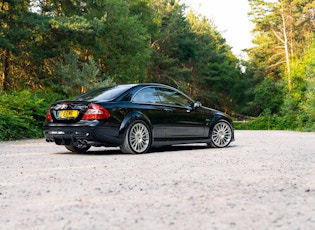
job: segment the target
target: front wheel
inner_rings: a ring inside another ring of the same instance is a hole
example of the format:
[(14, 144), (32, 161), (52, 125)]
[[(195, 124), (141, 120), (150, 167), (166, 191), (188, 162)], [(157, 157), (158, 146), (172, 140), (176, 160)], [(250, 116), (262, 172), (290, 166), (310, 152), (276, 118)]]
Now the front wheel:
[(227, 121), (223, 120), (219, 120), (214, 126), (211, 133), (210, 137), (210, 141), (209, 145), (212, 147), (219, 148), (227, 147), (230, 143), (232, 140), (232, 133), (233, 135), (232, 127)]
[(120, 147), (122, 152), (125, 153), (139, 154), (147, 152), (149, 150), (152, 141), (151, 132), (148, 126), (145, 122), (141, 121), (134, 121), (129, 127), (126, 132), (124, 142)]

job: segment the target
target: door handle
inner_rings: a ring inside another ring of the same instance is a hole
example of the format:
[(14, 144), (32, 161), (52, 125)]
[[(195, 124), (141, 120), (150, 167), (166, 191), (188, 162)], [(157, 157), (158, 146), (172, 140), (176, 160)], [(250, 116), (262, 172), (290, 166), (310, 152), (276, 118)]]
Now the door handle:
[(164, 109), (165, 112), (172, 112), (172, 109)]

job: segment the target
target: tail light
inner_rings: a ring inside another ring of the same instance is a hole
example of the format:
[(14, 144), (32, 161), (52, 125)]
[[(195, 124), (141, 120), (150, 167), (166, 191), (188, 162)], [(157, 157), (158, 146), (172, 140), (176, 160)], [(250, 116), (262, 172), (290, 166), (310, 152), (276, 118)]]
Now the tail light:
[(82, 120), (88, 120), (101, 119), (105, 119), (110, 117), (110, 114), (108, 110), (101, 106), (96, 104), (91, 104), (88, 108), (88, 109), (85, 113), (82, 118)]
[(47, 111), (46, 116), (46, 120), (49, 121), (53, 120), (52, 117), (50, 107)]

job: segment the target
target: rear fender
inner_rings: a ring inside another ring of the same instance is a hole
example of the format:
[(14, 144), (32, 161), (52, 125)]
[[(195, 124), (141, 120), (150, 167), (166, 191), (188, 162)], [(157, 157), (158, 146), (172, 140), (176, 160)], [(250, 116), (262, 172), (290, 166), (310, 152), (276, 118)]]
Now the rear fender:
[(149, 119), (146, 115), (139, 111), (133, 111), (126, 115), (122, 122), (121, 123), (119, 130), (119, 135), (120, 135), (124, 134), (127, 129), (132, 122), (136, 120), (141, 120), (146, 122), (152, 130), (152, 125)]

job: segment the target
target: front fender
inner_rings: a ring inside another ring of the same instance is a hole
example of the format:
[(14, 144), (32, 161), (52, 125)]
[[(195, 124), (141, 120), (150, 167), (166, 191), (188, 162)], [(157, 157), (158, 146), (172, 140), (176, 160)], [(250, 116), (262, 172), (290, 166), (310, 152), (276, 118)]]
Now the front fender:
[(211, 122), (209, 124), (210, 129), (212, 129), (215, 124), (220, 120), (222, 119), (225, 120), (231, 124), (233, 128), (233, 123), (231, 119), (226, 115), (222, 113), (218, 113), (216, 114), (215, 114), (211, 120)]
[(211, 134), (211, 133), (215, 124), (220, 120), (224, 120), (229, 123), (232, 129), (232, 141), (234, 141), (234, 127), (232, 119), (228, 116), (220, 113), (219, 113), (215, 114), (215, 115), (211, 121), (209, 125), (210, 130), (209, 135), (210, 138)]
[(125, 116), (125, 117), (121, 123), (119, 130), (119, 135), (120, 135), (124, 134), (127, 129), (132, 122), (136, 120), (141, 120), (146, 122), (152, 130), (152, 125), (150, 119), (144, 114), (140, 111), (133, 111), (129, 113)]

